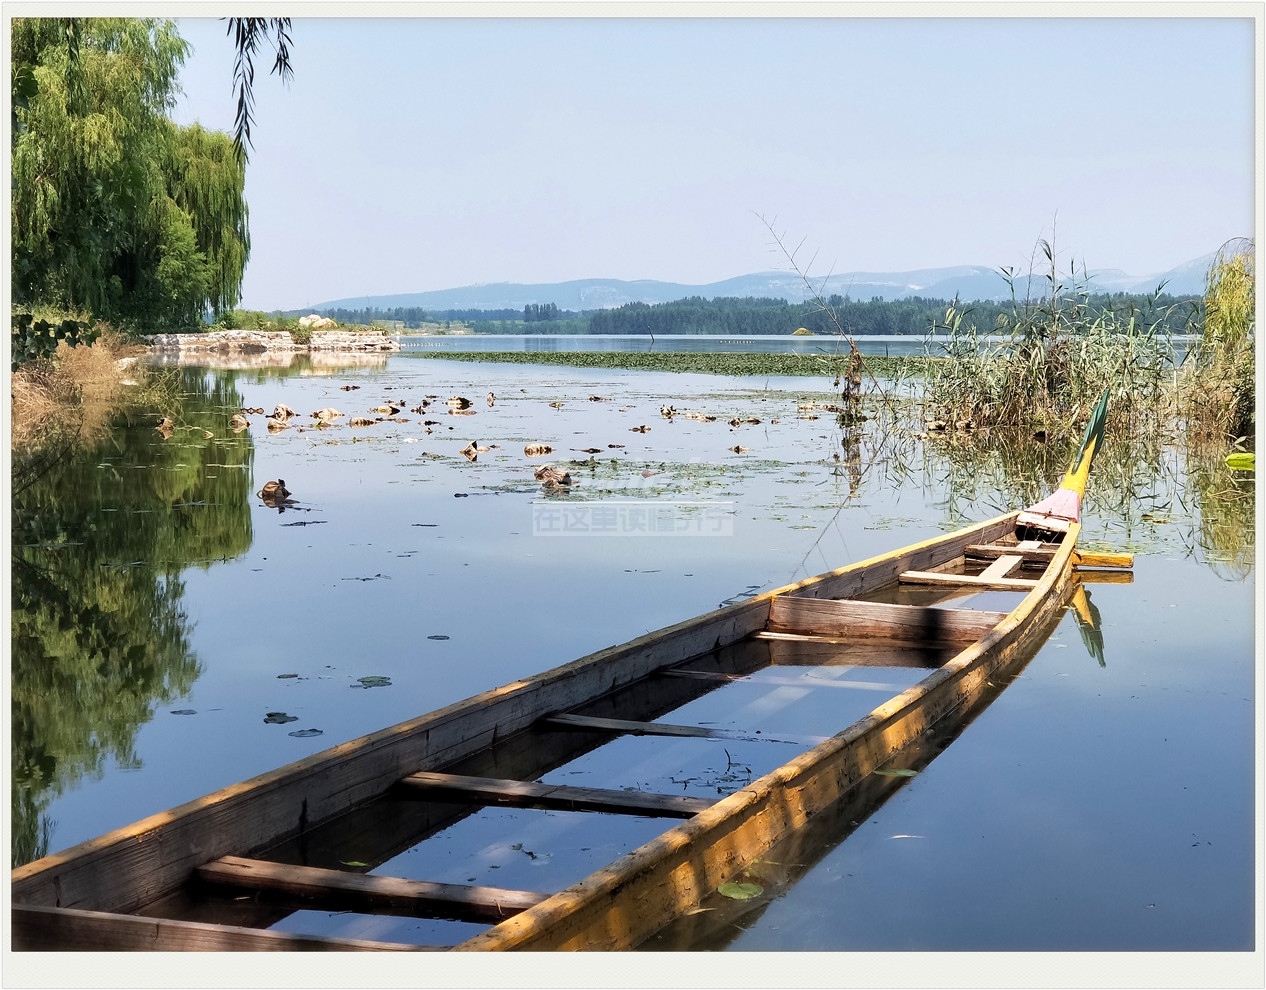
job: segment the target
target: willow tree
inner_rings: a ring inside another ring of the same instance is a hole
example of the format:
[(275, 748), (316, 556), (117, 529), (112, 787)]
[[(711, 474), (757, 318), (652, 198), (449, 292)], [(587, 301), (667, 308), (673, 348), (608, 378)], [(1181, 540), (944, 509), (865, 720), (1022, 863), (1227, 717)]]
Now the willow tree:
[(244, 197), (245, 163), (228, 136), (193, 125), (179, 128), (167, 117), (179, 92), (177, 77), (189, 49), (171, 21), (133, 18), (85, 19), (14, 19), (12, 31), (12, 198), (13, 298), (17, 305), (85, 312), (126, 326), (177, 326), (195, 324), (208, 308), (218, 313), (236, 304), (249, 251), (248, 213)]

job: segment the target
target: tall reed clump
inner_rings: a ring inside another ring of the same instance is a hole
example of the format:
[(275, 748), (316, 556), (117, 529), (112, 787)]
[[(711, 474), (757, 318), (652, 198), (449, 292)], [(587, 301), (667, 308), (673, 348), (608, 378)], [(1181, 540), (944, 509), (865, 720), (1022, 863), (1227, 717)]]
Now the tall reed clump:
[(1236, 238), (1224, 244), (1217, 254), (1206, 279), (1204, 328), (1199, 343), (1187, 360), (1184, 369), (1184, 405), (1188, 423), (1194, 432), (1241, 438), (1253, 435), (1255, 427), (1254, 339), (1255, 335), (1255, 286), (1254, 243), (1250, 238)]
[(1131, 432), (1164, 423), (1172, 411), (1174, 375), (1173, 352), (1166, 333), (1155, 332), (1172, 321), (1175, 307), (1159, 308), (1160, 286), (1143, 309), (1089, 306), (1089, 280), (1083, 263), (1080, 274), (1072, 263), (1066, 275), (1059, 273), (1053, 246), (1043, 239), (1038, 244), (1047, 261), (1042, 295), (1034, 300), (1030, 288), (1020, 300), (1015, 269), (1000, 270), (1011, 290), (1011, 312), (1000, 317), (996, 326), (979, 329), (969, 319), (972, 311), (952, 302), (942, 324), (932, 328), (929, 350), (940, 349), (944, 355), (928, 372), (924, 394), (924, 419), (934, 431), (1009, 426), (1066, 431), (1085, 419), (1105, 387), (1111, 389), (1115, 429), (1128, 425)]

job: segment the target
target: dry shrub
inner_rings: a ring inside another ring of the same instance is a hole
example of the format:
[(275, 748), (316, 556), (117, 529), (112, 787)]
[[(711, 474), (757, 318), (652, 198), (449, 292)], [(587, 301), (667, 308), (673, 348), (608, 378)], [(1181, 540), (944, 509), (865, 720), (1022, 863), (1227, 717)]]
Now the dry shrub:
[(92, 344), (73, 347), (61, 343), (52, 359), (28, 362), (11, 374), (11, 438), (16, 476), (20, 464), (37, 465), (57, 459), (79, 444), (94, 442), (106, 433), (111, 419), (130, 389), (124, 382), (141, 382), (145, 377), (142, 369), (127, 358), (136, 358), (144, 349), (128, 344), (123, 337), (106, 331)]

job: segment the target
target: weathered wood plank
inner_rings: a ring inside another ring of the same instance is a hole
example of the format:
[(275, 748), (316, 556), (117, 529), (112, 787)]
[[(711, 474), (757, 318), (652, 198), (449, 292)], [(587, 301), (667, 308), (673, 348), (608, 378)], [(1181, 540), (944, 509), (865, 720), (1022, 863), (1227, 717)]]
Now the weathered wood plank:
[(481, 886), (431, 882), (285, 864), (233, 856), (228, 856), (199, 867), (195, 875), (202, 883), (242, 890), (276, 892), (312, 900), (315, 908), (327, 910), (359, 910), (390, 909), (390, 913), (466, 921), (497, 921), (537, 904), (549, 895), (536, 892)]
[(961, 645), (924, 643), (920, 644), (902, 644), (881, 640), (855, 641), (840, 641), (829, 638), (801, 637), (784, 640), (776, 638), (781, 634), (767, 633), (752, 634), (769, 640), (771, 664), (777, 666), (858, 666), (882, 668), (886, 667), (931, 669), (940, 666), (961, 649)]
[(721, 674), (710, 672), (673, 669), (663, 672), (666, 676), (674, 676), (706, 680), (716, 680), (729, 683), (744, 682), (773, 687), (792, 687), (809, 689), (818, 687), (851, 690), (898, 690), (897, 686), (886, 683), (864, 682), (849, 680), (830, 680), (819, 677), (762, 676), (758, 679), (748, 676)]
[(756, 742), (801, 743), (813, 745), (821, 742), (824, 737), (816, 736), (782, 734), (777, 738), (756, 732), (654, 722), (643, 722), (611, 718), (601, 718), (562, 713), (546, 717), (543, 721), (549, 724), (570, 728), (608, 731), (622, 734), (725, 739)]
[(976, 611), (967, 609), (926, 608), (921, 606), (847, 600), (808, 599), (780, 595), (771, 602), (768, 631), (904, 641), (914, 643), (933, 641), (970, 642), (983, 636), (1005, 617), (1005, 613)]
[(1000, 590), (1029, 591), (1037, 585), (1037, 581), (1032, 579), (1004, 578), (988, 578), (977, 575), (933, 573), (914, 570), (903, 572), (898, 579), (903, 583), (918, 584), (968, 586)]
[(1014, 554), (1000, 556), (985, 568), (977, 577), (990, 580), (1001, 578), (1006, 578), (1023, 564), (1025, 559), (1022, 555)]
[(712, 807), (540, 904), (455, 947), (459, 951), (522, 949), (620, 949), (632, 947), (695, 904), (782, 838), (836, 800), (946, 714), (980, 696), (992, 673), (1031, 643), (1048, 634), (1072, 585), (1071, 554), (1080, 525), (1073, 523), (1063, 547), (1038, 584), (995, 629), (914, 686), (896, 696), (842, 732), (718, 802)]
[(311, 951), (431, 951), (450, 948), (295, 934), (229, 926), (159, 919), (85, 910), (15, 904), (12, 909), (11, 932), (13, 950), (21, 951)]
[(683, 795), (580, 787), (422, 771), (406, 777), (399, 783), (413, 791), (442, 799), (458, 799), (516, 806), (546, 807), (567, 810), (589, 810), (628, 814), (688, 818), (715, 804), (714, 800)]

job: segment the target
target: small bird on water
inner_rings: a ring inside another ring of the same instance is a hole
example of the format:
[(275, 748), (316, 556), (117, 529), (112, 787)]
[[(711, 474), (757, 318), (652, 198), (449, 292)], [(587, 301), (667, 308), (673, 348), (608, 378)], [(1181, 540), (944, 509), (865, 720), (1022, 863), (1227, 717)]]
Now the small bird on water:
[(284, 480), (278, 479), (279, 480), (266, 482), (258, 493), (258, 496), (264, 499), (274, 499), (274, 500), (287, 498), (291, 494), (289, 490), (285, 488)]

